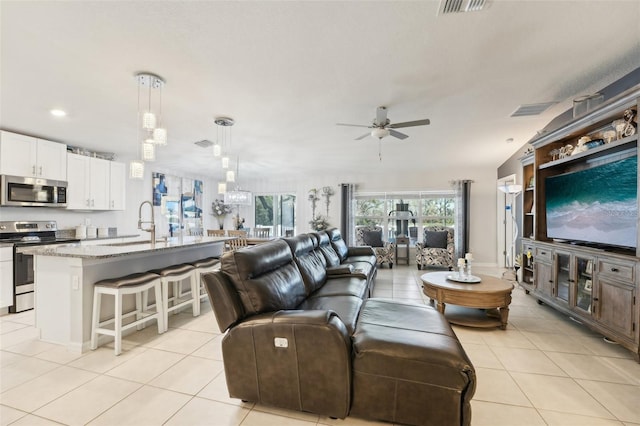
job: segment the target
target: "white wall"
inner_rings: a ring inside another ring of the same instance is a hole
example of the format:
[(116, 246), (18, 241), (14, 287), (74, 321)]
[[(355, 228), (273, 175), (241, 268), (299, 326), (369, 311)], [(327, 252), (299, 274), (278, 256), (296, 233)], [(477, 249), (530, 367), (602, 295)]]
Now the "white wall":
[[(294, 176), (287, 180), (274, 181), (267, 178), (254, 181), (240, 182), (242, 188), (257, 193), (293, 193), (297, 195), (297, 233), (310, 232), (311, 208), (308, 198), (308, 192), (311, 188), (334, 187), (335, 193), (330, 203), (329, 220), (332, 225), (340, 227), (340, 191), (338, 185), (342, 183), (356, 183), (359, 191), (408, 191), (449, 189), (451, 179), (470, 179), (474, 181), (471, 187), (471, 225), (470, 246), (477, 263), (495, 265), (497, 261), (496, 196), (496, 169), (485, 170), (462, 166), (456, 170), (421, 170), (399, 174), (373, 173), (366, 175), (352, 175), (347, 172), (325, 176)], [(205, 229), (218, 228), (217, 219), (211, 215), (211, 204), (215, 198), (222, 198), (217, 192), (217, 181), (186, 171), (153, 168), (153, 163), (148, 163), (145, 169), (145, 180), (127, 180), (126, 211), (116, 212), (77, 212), (46, 208), (0, 208), (0, 220), (56, 220), (60, 229), (74, 228), (88, 217), (95, 226), (117, 226), (119, 234), (143, 234), (137, 229), (138, 207), (143, 200), (152, 200), (152, 185), (151, 172), (157, 172), (204, 180), (203, 222)], [(253, 206), (240, 208), (240, 216), (246, 218), (246, 227), (253, 227)], [(324, 198), (320, 198), (316, 212), (325, 215)], [(225, 229), (233, 229), (233, 218), (230, 214), (225, 221)], [(166, 235), (167, 231), (159, 227), (157, 231), (158, 236)], [(155, 216), (160, 216), (158, 207)], [(128, 159), (117, 160), (128, 163)], [(145, 208), (144, 215), (149, 215)]]
[[(459, 169), (446, 171), (438, 170), (433, 171), (425, 170), (404, 173), (400, 175), (379, 173), (366, 175), (351, 175), (347, 172), (340, 176), (333, 175), (321, 177), (305, 176), (296, 176), (289, 180), (277, 181), (267, 179), (244, 183), (242, 187), (255, 193), (289, 192), (297, 194), (297, 233), (310, 231), (311, 205), (307, 198), (309, 189), (332, 185), (336, 193), (331, 200), (329, 217), (331, 225), (340, 226), (340, 193), (338, 185), (342, 183), (356, 183), (359, 191), (365, 192), (380, 191), (410, 191), (451, 189), (450, 180), (469, 179), (475, 181), (471, 186), (471, 220), (470, 247), (478, 264), (496, 265), (497, 261), (496, 214), (496, 169), (481, 170), (470, 167), (460, 167)], [(316, 213), (325, 214), (324, 198), (320, 197)], [(249, 215), (244, 216), (249, 223)], [(254, 226), (251, 222), (246, 226)]]

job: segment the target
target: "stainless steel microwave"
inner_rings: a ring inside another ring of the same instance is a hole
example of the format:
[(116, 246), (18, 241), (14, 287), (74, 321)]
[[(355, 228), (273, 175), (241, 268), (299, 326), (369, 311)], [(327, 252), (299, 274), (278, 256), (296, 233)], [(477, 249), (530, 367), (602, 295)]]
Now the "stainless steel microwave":
[(50, 180), (37, 178), (13, 176), (7, 175), (1, 175), (0, 180), (1, 184), (0, 189), (0, 206), (17, 206), (56, 207), (63, 208), (67, 206), (67, 181), (62, 181)]

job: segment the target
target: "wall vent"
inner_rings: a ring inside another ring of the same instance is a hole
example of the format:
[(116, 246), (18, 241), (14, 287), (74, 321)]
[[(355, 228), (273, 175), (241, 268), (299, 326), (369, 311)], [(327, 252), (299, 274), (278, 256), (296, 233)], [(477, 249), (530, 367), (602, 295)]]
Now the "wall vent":
[(542, 103), (523, 105), (519, 106), (510, 116), (512, 117), (531, 116), (539, 115), (546, 110), (551, 106), (558, 102), (545, 102), (547, 103)]
[(214, 143), (208, 140), (201, 140), (193, 143), (203, 148), (207, 148), (212, 146), (213, 144)]
[(478, 11), (482, 10), (486, 8), (489, 0), (441, 0), (438, 15), (463, 12)]

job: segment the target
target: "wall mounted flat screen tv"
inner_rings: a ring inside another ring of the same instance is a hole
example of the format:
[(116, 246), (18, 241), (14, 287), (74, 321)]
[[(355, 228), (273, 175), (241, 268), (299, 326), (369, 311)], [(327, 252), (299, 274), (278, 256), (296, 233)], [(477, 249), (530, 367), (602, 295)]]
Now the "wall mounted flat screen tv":
[(632, 248), (637, 247), (637, 221), (638, 217), (637, 182), (637, 155), (595, 166), (590, 168), (545, 178), (547, 238)]

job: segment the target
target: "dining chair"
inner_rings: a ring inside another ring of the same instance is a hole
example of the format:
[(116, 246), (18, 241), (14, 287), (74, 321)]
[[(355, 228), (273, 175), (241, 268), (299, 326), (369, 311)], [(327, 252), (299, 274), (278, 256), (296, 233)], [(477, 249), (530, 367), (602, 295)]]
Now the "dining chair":
[(220, 229), (209, 229), (208, 228), (207, 233), (208, 236), (223, 237), (225, 236), (225, 231), (224, 229), (218, 230)]
[(227, 233), (228, 236), (233, 237), (233, 236), (237, 237), (241, 237), (246, 239), (247, 236), (247, 232), (243, 230), (228, 230)]
[(253, 233), (255, 238), (269, 238), (270, 234), (271, 228), (267, 227), (263, 227), (261, 228), (254, 228), (254, 232)]

